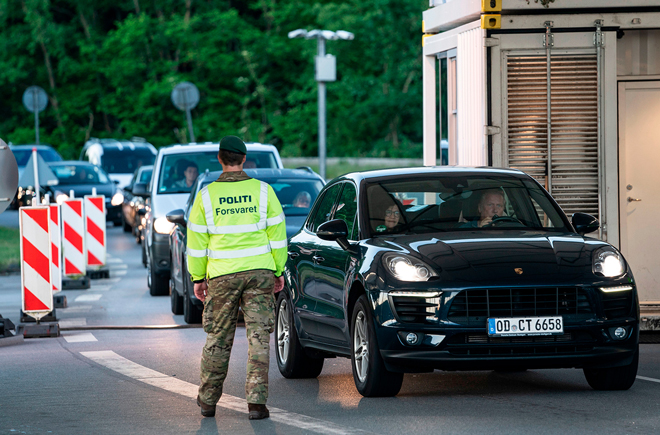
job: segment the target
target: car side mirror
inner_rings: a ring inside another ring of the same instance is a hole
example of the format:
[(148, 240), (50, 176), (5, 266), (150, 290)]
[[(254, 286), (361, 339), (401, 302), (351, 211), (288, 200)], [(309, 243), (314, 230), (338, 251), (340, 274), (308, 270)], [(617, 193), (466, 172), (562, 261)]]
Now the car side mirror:
[(573, 214), (571, 221), (573, 226), (578, 234), (583, 235), (596, 231), (600, 228), (600, 224), (598, 220), (594, 216), (587, 214), (578, 212)]
[(184, 210), (180, 209), (176, 209), (167, 213), (166, 218), (169, 222), (176, 224), (179, 224), (185, 227), (186, 226), (186, 222), (184, 216)]
[(114, 185), (115, 184), (119, 184), (121, 182), (118, 180), (113, 180)]
[(132, 193), (134, 195), (139, 196), (145, 198), (149, 196), (149, 192), (147, 190), (147, 185), (144, 183), (137, 183), (133, 186)]
[(318, 226), (316, 233), (318, 237), (322, 239), (322, 240), (335, 241), (345, 250), (351, 252), (353, 251), (353, 247), (348, 240), (348, 229), (344, 220), (340, 219), (333, 219), (335, 220), (328, 221)]

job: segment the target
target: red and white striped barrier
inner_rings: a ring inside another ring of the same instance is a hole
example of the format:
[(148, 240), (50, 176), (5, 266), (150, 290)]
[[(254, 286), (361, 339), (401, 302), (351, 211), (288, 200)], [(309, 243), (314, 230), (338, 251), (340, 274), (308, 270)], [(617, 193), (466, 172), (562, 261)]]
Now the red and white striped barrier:
[(60, 205), (50, 205), (50, 210), (49, 231), (51, 239), (51, 279), (53, 292), (57, 292), (62, 290), (61, 252), (61, 220)]
[(63, 276), (75, 278), (86, 275), (86, 263), (85, 228), (85, 223), (83, 213), (83, 200), (76, 198), (66, 200), (62, 202), (61, 212), (62, 216), (63, 254)]
[(86, 237), (87, 259), (87, 264), (92, 269), (98, 269), (106, 264), (106, 220), (105, 199), (104, 195), (100, 195), (92, 196), (88, 195), (84, 197), (84, 208), (86, 223)]
[(49, 232), (49, 206), (35, 206), (31, 207), (21, 207), (19, 216), (21, 238), (20, 242), (21, 258), (22, 304), (22, 311), (38, 320), (53, 311), (53, 297), (51, 279), (51, 242)]

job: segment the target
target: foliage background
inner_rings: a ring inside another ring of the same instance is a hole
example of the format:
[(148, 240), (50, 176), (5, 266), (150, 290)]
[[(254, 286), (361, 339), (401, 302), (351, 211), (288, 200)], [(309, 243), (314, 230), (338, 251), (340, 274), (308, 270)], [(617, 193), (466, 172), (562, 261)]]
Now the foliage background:
[(65, 158), (77, 158), (84, 141), (90, 137), (130, 138), (137, 135), (158, 146), (187, 141), (185, 114), (171, 104), (170, 93), (176, 84), (187, 79), (199, 87), (202, 100), (192, 112), (196, 138), (198, 142), (219, 140), (223, 135), (234, 134), (246, 140), (276, 144), (283, 156), (312, 156), (317, 154), (317, 96), (313, 62), (317, 42), (303, 39), (288, 40), (287, 33), (298, 28), (344, 29), (355, 33), (354, 41), (327, 41), (327, 52), (337, 56), (338, 81), (327, 85), (328, 156), (420, 157), (422, 137), (421, 16), (429, 2), (425, 0), (0, 0), (0, 97), (4, 103), (0, 108), (0, 137), (16, 144), (34, 142), (34, 118), (21, 104), (22, 93), (29, 85), (41, 85), (49, 95), (49, 106), (40, 116), (40, 142), (53, 144)]

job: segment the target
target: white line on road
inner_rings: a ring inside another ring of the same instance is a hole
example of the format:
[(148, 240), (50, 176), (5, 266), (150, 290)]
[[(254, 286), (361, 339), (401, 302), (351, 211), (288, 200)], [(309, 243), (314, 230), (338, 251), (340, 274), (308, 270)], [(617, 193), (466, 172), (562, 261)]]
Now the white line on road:
[(85, 313), (90, 311), (93, 307), (90, 305), (77, 305), (75, 306), (69, 306), (65, 308), (61, 308), (62, 312), (69, 314), (74, 313)]
[(111, 270), (124, 269), (128, 269), (128, 265), (123, 263), (119, 264), (115, 264), (109, 265), (109, 269)]
[(122, 260), (118, 258), (108, 258), (107, 263), (122, 263)]
[(91, 288), (91, 290), (96, 291), (107, 291), (111, 289), (112, 285), (92, 285)]
[[(193, 399), (197, 398), (198, 386), (166, 375), (133, 362), (111, 351), (92, 351), (88, 352), (81, 352), (82, 355), (103, 366), (129, 377), (159, 388)], [(363, 430), (344, 427), (330, 422), (276, 408), (269, 408), (271, 421), (296, 427), (308, 431), (324, 434), (346, 435), (372, 433)], [(229, 409), (246, 414), (248, 413), (246, 400), (233, 396), (224, 393), (217, 405)]]
[(98, 301), (104, 295), (100, 294), (84, 294), (86, 295), (81, 295), (76, 297), (73, 302), (83, 302)]
[(65, 340), (69, 343), (88, 342), (94, 342), (98, 341), (91, 332), (86, 332), (80, 333), (78, 332), (63, 332), (62, 335)]
[(86, 318), (71, 318), (69, 319), (60, 319), (59, 324), (60, 328), (66, 328), (82, 326), (86, 326), (87, 322)]
[(111, 270), (110, 273), (114, 276), (122, 276), (126, 275), (128, 271), (126, 270)]
[(660, 383), (660, 379), (656, 379), (642, 376), (637, 375), (636, 378), (639, 379), (652, 382)]

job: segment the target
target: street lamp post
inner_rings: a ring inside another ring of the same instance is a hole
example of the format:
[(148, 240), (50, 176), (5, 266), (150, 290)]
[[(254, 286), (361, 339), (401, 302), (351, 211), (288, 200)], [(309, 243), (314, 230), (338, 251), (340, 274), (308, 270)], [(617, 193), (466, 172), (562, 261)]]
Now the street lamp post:
[(354, 33), (341, 30), (335, 32), (328, 30), (319, 30), (317, 29), (310, 31), (303, 29), (299, 29), (289, 32), (288, 37), (292, 39), (296, 38), (317, 39), (317, 55), (315, 59), (315, 77), (318, 87), (318, 141), (319, 163), (319, 171), (322, 178), (326, 179), (326, 90), (325, 83), (335, 81), (336, 79), (336, 57), (325, 53), (325, 40), (354, 40)]

